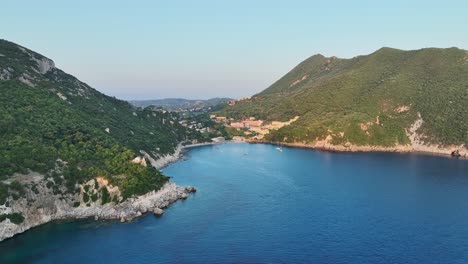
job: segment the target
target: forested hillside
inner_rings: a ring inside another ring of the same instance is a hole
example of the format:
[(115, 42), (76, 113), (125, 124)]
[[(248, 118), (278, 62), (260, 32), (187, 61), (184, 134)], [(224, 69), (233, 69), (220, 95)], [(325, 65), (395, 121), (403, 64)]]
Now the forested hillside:
[(217, 114), (241, 119), (252, 116), (269, 121), (285, 121), (297, 116), (301, 117), (290, 125), (269, 133), (267, 140), (290, 142), (298, 142), (309, 144), (328, 137), (334, 145), (348, 143), (356, 145), (387, 146), (404, 145), (409, 143), (408, 130), (419, 118), (423, 124), (417, 131), (422, 141), (427, 144), (460, 145), (468, 143), (468, 51), (456, 48), (441, 49), (431, 48), (409, 51), (387, 48), (383, 48), (371, 54), (348, 59), (342, 59), (334, 57), (327, 58), (321, 55), (312, 56), (300, 64), (268, 88), (250, 99), (239, 102), (233, 106), (227, 106)]
[(8, 197), (18, 198), (24, 193), (24, 189), (32, 186), (23, 186), (17, 182), (12, 183), (8, 181), (13, 175), (38, 172), (48, 178), (48, 187), (53, 188), (55, 193), (74, 193), (78, 184), (101, 175), (120, 188), (125, 198), (159, 188), (168, 179), (156, 169), (150, 166), (145, 167), (130, 162), (143, 150), (156, 159), (162, 155), (171, 154), (179, 143), (196, 135), (193, 131), (181, 126), (169, 112), (151, 108), (137, 108), (124, 101), (104, 95), (72, 76), (56, 68), (52, 61), (39, 54), (11, 42), (0, 40), (0, 205), (4, 204)]

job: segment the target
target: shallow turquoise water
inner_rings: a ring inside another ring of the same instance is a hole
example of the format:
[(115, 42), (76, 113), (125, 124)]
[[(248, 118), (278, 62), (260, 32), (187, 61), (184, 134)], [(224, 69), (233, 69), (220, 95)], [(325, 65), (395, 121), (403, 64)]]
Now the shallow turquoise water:
[(185, 201), (175, 203), (161, 219), (148, 215), (130, 223), (84, 221), (49, 224), (32, 230), (0, 244), (0, 263), (286, 263), (468, 263), (468, 161), (433, 156), (381, 153), (335, 153), (287, 148), (281, 153), (271, 145), (225, 144), (217, 146), (207, 146), (193, 149), (187, 154), (188, 160), (175, 163), (163, 170), (178, 184), (197, 186), (198, 192)]

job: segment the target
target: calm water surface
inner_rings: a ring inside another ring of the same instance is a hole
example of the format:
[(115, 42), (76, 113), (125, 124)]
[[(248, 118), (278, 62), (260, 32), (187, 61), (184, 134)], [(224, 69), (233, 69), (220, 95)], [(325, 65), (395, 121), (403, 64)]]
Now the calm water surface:
[(163, 171), (179, 184), (197, 186), (198, 192), (185, 201), (176, 203), (160, 218), (148, 215), (130, 223), (84, 221), (46, 224), (0, 244), (0, 263), (360, 263), (468, 263), (468, 161), (431, 156), (378, 153), (343, 154), (288, 148), (281, 152), (269, 145), (226, 144), (218, 146), (207, 146), (193, 149), (187, 154), (189, 160), (176, 162)]

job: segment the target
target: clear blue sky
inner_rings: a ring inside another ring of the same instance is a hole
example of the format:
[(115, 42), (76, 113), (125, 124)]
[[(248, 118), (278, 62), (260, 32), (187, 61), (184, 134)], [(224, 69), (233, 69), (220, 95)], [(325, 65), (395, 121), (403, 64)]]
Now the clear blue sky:
[(383, 1), (375, 0), (371, 1), (231, 0), (176, 0), (128, 1), (82, 0), (78, 1), (48, 0), (14, 1), (1, 2), (0, 37), (18, 43), (53, 59), (58, 67), (105, 93), (124, 99), (146, 99), (168, 97), (205, 98), (220, 96), (240, 97), (254, 94), (264, 89), (301, 61), (314, 54), (320, 53), (326, 56), (350, 57), (369, 53), (383, 46), (405, 49), (417, 49), (425, 47), (457, 47), (468, 49), (468, 1), (416, 1), (406, 0)]

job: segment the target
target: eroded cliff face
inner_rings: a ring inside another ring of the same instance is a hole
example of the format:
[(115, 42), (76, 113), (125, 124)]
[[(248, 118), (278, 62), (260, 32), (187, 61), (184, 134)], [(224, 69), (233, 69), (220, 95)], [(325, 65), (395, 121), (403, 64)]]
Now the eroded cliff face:
[[(65, 219), (80, 219), (92, 217), (96, 219), (117, 219), (121, 221), (129, 221), (148, 212), (153, 212), (158, 215), (162, 214), (162, 209), (167, 207), (174, 202), (180, 199), (186, 199), (190, 193), (194, 192), (196, 188), (190, 187), (182, 187), (172, 183), (166, 183), (160, 190), (150, 192), (144, 195), (128, 199), (121, 202), (120, 190), (116, 187), (110, 185), (102, 178), (93, 179), (82, 185), (78, 186), (79, 192), (72, 194), (54, 194), (53, 190), (47, 187), (47, 182), (42, 175), (35, 174), (29, 184), (34, 184), (35, 188), (25, 188), (26, 193), (24, 197), (17, 200), (9, 198), (5, 204), (0, 206), (0, 215), (4, 214), (19, 213), (23, 215), (24, 219), (23, 223), (15, 224), (8, 218), (0, 223), (0, 241), (4, 240), (29, 229), (54, 220)], [(103, 201), (102, 191), (104, 187), (108, 192), (112, 200), (104, 204)], [(88, 194), (87, 198), (83, 197)], [(95, 194), (95, 198), (91, 197)]]

